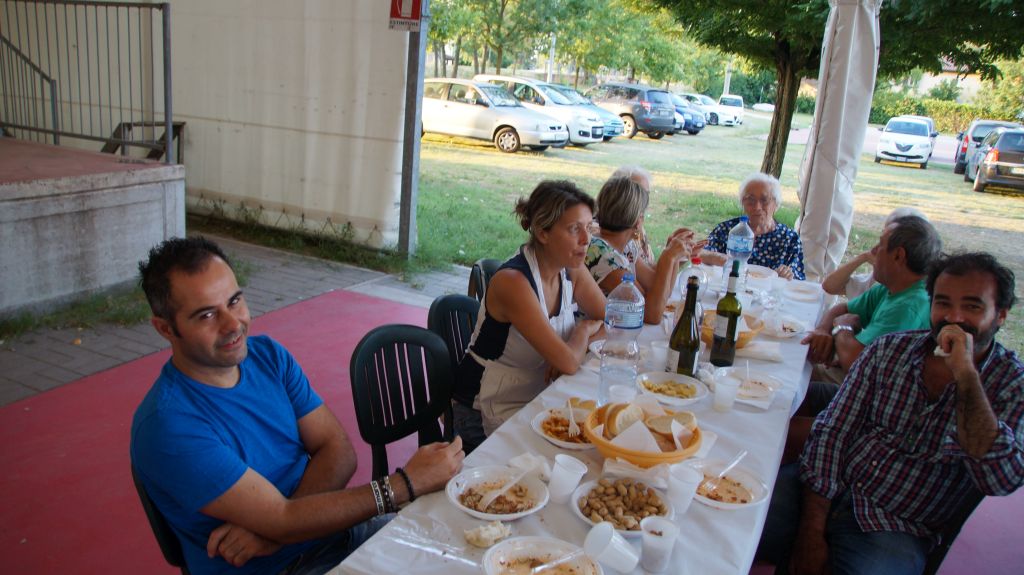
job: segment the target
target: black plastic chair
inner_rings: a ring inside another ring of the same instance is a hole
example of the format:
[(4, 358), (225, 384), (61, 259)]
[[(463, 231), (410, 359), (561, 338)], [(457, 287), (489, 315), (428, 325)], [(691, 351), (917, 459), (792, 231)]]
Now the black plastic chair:
[(148, 520), (156, 538), (164, 558), (167, 563), (174, 567), (178, 567), (183, 575), (189, 575), (189, 571), (186, 565), (181, 544), (177, 536), (163, 515), (151, 500), (133, 465), (131, 470), (133, 481)]
[(940, 543), (929, 553), (923, 575), (935, 575), (938, 571), (951, 546), (969, 517), (985, 497), (983, 493), (972, 487), (970, 493), (962, 500), (952, 516), (944, 525), (940, 533)]
[(437, 297), (431, 305), (428, 314), (428, 329), (437, 334), (444, 340), (448, 348), (450, 364), (454, 367), (459, 364), (466, 352), (476, 323), (480, 305), (479, 301), (467, 296), (456, 294), (451, 294)]
[(373, 458), (372, 478), (380, 478), (390, 473), (385, 445), (417, 432), (419, 445), (453, 438), (451, 426), (442, 427), (439, 420), (451, 421), (452, 370), (445, 342), (436, 334), (419, 326), (391, 324), (378, 327), (366, 334), (355, 348), (350, 364), (350, 377), (359, 431), (363, 440), (371, 446)]
[(503, 262), (501, 260), (484, 258), (476, 261), (471, 269), (467, 294), (479, 301), (483, 301), (489, 281), (498, 270)]

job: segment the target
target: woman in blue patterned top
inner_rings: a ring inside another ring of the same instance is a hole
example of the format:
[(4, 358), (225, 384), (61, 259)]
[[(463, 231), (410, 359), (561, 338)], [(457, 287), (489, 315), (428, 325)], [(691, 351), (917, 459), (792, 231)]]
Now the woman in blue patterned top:
[[(805, 280), (802, 246), (799, 235), (792, 229), (774, 219), (774, 215), (781, 203), (781, 184), (775, 177), (760, 172), (747, 177), (740, 186), (739, 200), (755, 234), (753, 251), (748, 263), (774, 269), (782, 278)], [(723, 265), (727, 262), (726, 249), (729, 231), (740, 221), (738, 217), (720, 223), (710, 233), (707, 246), (701, 256), (704, 261), (714, 265)]]

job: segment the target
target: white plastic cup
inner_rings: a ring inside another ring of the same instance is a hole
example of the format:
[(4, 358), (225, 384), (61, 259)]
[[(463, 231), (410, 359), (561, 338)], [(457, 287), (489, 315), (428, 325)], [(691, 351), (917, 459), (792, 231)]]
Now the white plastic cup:
[(704, 477), (702, 472), (687, 464), (674, 464), (669, 467), (669, 479), (668, 496), (676, 514), (681, 515), (685, 513), (691, 504), (697, 490)]
[(616, 532), (613, 525), (609, 522), (601, 522), (594, 526), (589, 532), (585, 539), (583, 548), (586, 554), (615, 571), (622, 573), (628, 573), (633, 571), (639, 561), (639, 555), (637, 551), (623, 536)]
[(609, 389), (609, 403), (629, 403), (637, 396), (637, 390), (634, 386), (620, 385), (612, 385)]
[(666, 570), (669, 565), (674, 545), (680, 529), (672, 522), (660, 516), (650, 516), (643, 519), (640, 523), (642, 535), (642, 544), (641, 567), (646, 571), (652, 573), (660, 573)]
[(651, 355), (650, 359), (651, 371), (655, 371), (662, 372), (668, 370), (669, 342), (666, 340), (651, 341)]
[(570, 496), (588, 469), (587, 465), (578, 459), (565, 454), (559, 454), (555, 456), (555, 461), (548, 487), (550, 501), (560, 504), (567, 502)]
[(732, 377), (722, 377), (715, 380), (714, 385), (715, 389), (714, 392), (713, 407), (716, 411), (723, 412), (729, 411), (732, 407), (736, 397), (740, 384), (740, 380)]

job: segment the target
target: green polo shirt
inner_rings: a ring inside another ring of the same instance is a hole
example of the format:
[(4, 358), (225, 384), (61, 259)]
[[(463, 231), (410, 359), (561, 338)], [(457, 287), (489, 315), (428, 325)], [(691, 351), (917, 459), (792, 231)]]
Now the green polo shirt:
[(862, 329), (855, 337), (862, 344), (866, 346), (873, 342), (877, 337), (891, 333), (910, 330), (926, 329), (930, 327), (930, 303), (924, 280), (919, 280), (901, 292), (893, 294), (884, 286), (877, 283), (866, 292), (848, 302), (848, 311), (860, 317)]

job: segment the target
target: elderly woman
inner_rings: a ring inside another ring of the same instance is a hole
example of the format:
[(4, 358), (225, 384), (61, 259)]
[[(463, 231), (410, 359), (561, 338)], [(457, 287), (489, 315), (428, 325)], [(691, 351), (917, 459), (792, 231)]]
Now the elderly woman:
[(605, 294), (610, 293), (622, 280), (627, 273), (634, 273), (636, 284), (645, 297), (645, 322), (655, 324), (661, 322), (667, 299), (671, 294), (680, 260), (689, 258), (695, 246), (693, 232), (684, 228), (677, 229), (670, 237), (665, 248), (653, 266), (640, 256), (642, 248), (639, 239), (649, 199), (648, 191), (631, 178), (622, 177), (609, 179), (598, 194), (599, 233), (591, 239), (585, 262), (595, 280)]
[[(537, 186), (528, 199), (520, 199), (515, 208), (520, 224), (531, 236), (514, 257), (504, 263), (490, 280), (468, 351), (457, 371), (458, 387), (453, 405), (455, 430), (462, 438), (468, 453), (500, 425), (536, 396), (559, 374), (574, 374), (585, 357), (589, 340), (601, 329), (606, 299), (583, 265), (590, 238), (587, 229), (593, 218), (594, 200), (568, 181), (544, 181)], [(577, 321), (573, 314), (577, 306), (589, 319)]]
[[(756, 172), (745, 179), (738, 190), (740, 203), (749, 220), (749, 224), (755, 235), (754, 248), (747, 263), (772, 268), (782, 277), (788, 279), (805, 279), (802, 247), (799, 235), (792, 229), (774, 219), (774, 215), (781, 203), (781, 184), (774, 176)], [(720, 223), (710, 233), (706, 249), (701, 254), (703, 260), (714, 265), (724, 265), (727, 260), (726, 250), (729, 232), (741, 219), (737, 217)]]

